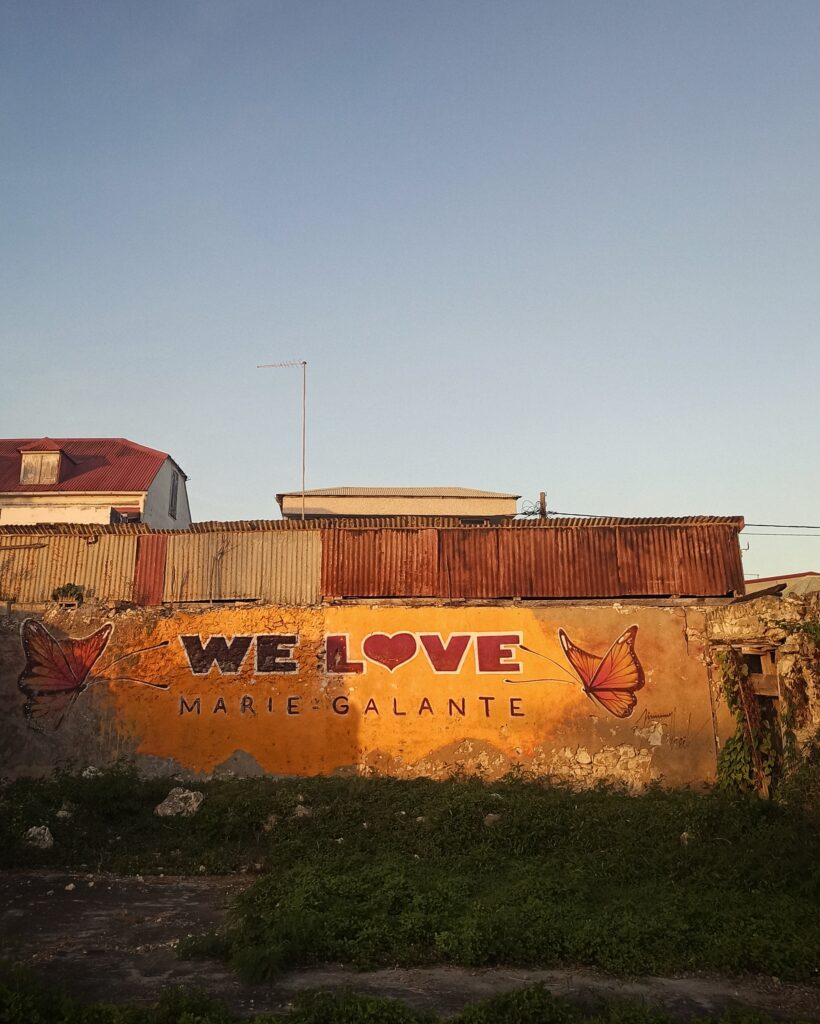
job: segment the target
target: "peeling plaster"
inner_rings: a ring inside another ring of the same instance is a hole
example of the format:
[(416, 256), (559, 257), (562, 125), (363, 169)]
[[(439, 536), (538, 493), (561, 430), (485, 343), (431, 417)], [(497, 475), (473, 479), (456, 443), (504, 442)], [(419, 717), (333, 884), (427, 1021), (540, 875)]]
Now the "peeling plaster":
[[(114, 625), (111, 641), (60, 727), (40, 733), (30, 728), (21, 711), (25, 698), (16, 683), (26, 661), (20, 642), (21, 614), (0, 620), (0, 709), (8, 726), (0, 740), (0, 768), (5, 775), (46, 774), (56, 766), (106, 765), (128, 756), (148, 775), (167, 770), (185, 777), (209, 775), (309, 775), (351, 771), (409, 777), (478, 774), (490, 779), (518, 770), (579, 786), (613, 781), (637, 791), (654, 778), (678, 785), (710, 781), (715, 767), (707, 669), (704, 660), (705, 612), (698, 608), (636, 606), (618, 602), (611, 605), (493, 606), (336, 605), (325, 607), (245, 606), (111, 610), (86, 604), (72, 611), (50, 609), (39, 617), (56, 640), (86, 636), (108, 621)], [(558, 642), (559, 627), (581, 648), (600, 658), (623, 630), (625, 617), (639, 627), (634, 645), (647, 679), (630, 718), (617, 718), (585, 694)], [(420, 638), (437, 635), (439, 665), (454, 636), (464, 638), (464, 658), (437, 670)], [(127, 667), (128, 676), (168, 687), (159, 690), (136, 682), (93, 681), (95, 673), (113, 660)], [(326, 670), (325, 637), (345, 636), (346, 671)], [(208, 663), (214, 641), (225, 661), (197, 673), (190, 651)], [(489, 638), (479, 652), (478, 636)], [(380, 643), (364, 644), (374, 634)]]

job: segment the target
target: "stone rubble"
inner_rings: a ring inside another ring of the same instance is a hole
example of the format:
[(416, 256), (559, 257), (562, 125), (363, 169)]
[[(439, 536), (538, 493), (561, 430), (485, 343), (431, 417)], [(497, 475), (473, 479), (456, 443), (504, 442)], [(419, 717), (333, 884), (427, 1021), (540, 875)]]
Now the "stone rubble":
[(31, 847), (44, 850), (51, 849), (54, 845), (54, 839), (50, 830), (46, 824), (29, 828), (25, 835), (26, 844)]
[(161, 817), (178, 816), (191, 816), (196, 813), (204, 800), (204, 793), (197, 791), (187, 790), (181, 787), (174, 787), (167, 796), (154, 810), (154, 814)]

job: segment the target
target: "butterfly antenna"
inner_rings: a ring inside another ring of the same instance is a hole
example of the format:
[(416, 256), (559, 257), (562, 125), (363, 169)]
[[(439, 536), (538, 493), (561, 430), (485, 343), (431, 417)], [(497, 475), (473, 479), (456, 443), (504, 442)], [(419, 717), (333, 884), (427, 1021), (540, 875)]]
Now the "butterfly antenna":
[(158, 683), (141, 679), (136, 677), (99, 677), (108, 682), (116, 682), (120, 681), (133, 682), (137, 683), (161, 690), (169, 690), (169, 684), (165, 683)]
[(559, 663), (548, 657), (522, 644), (517, 645), (526, 652), (546, 660), (563, 672), (570, 676), (573, 682), (577, 681), (567, 669)]
[(514, 680), (510, 679), (505, 679), (504, 682), (511, 684), (542, 683), (545, 682), (555, 682), (567, 685), (577, 685), (577, 681), (568, 679), (555, 678), (545, 677), (547, 678), (529, 679), (525, 680), (521, 679)]
[(79, 695), (80, 689), (74, 692), (59, 718), (54, 727), (54, 731), (59, 729), (67, 713), (74, 705)]
[(130, 652), (119, 657), (110, 662), (105, 668), (104, 670), (113, 666), (121, 661), (135, 656), (148, 651), (164, 647), (169, 645), (169, 641), (166, 640), (160, 643)]

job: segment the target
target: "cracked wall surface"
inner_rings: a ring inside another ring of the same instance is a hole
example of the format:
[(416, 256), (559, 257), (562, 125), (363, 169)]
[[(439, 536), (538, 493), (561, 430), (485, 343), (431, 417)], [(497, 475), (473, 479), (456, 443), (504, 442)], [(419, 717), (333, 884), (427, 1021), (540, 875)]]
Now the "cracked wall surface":
[[(727, 646), (749, 651), (770, 649), (775, 652), (780, 702), (788, 701), (796, 742), (805, 744), (820, 731), (820, 646), (814, 637), (820, 635), (820, 592), (804, 595), (765, 596), (723, 606), (709, 611), (706, 622), (706, 639), (713, 653)], [(715, 691), (721, 740), (733, 731), (735, 724), (726, 711), (716, 684)]]

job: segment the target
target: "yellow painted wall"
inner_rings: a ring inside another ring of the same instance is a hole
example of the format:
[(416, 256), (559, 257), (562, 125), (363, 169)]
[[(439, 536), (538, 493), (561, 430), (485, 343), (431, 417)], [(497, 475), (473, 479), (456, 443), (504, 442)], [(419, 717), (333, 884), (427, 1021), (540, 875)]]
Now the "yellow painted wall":
[[(32, 699), (40, 719), (27, 721), (21, 710), (32, 681), (21, 639), (22, 616), (0, 635), (0, 710), (11, 725), (0, 747), (5, 774), (33, 771), (66, 758), (98, 764), (124, 754), (197, 774), (226, 767), (280, 774), (320, 774), (349, 771), (442, 777), (461, 770), (496, 777), (514, 768), (587, 785), (606, 778), (639, 787), (656, 777), (675, 785), (712, 779), (715, 760), (709, 685), (702, 654), (703, 613), (696, 609), (614, 605), (521, 607), (378, 607), (357, 605), (320, 608), (253, 607), (165, 613), (140, 610), (96, 620), (86, 611), (52, 613), (44, 624), (56, 643), (92, 634), (110, 620), (114, 630), (58, 725), (48, 697)], [(645, 679), (630, 717), (618, 717), (587, 694), (559, 641), (560, 628), (574, 645), (592, 654), (590, 675), (614, 642), (635, 624), (634, 653)], [(223, 647), (223, 671), (209, 659), (215, 644)], [(274, 636), (299, 638), (275, 648)]]

